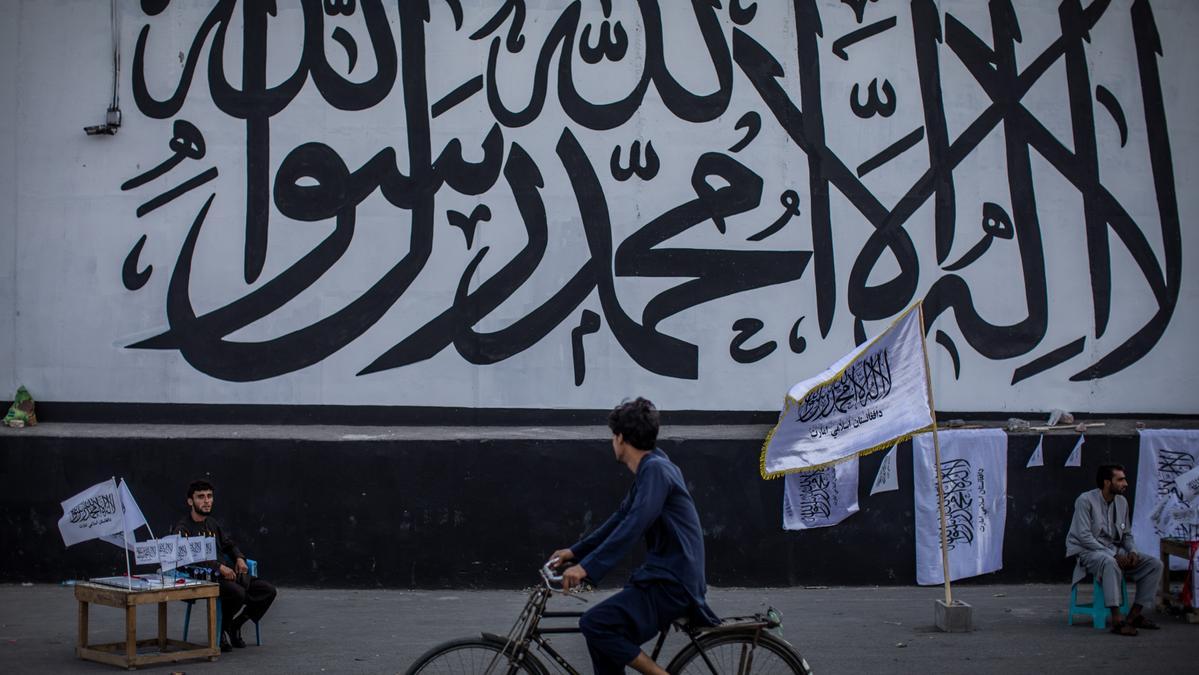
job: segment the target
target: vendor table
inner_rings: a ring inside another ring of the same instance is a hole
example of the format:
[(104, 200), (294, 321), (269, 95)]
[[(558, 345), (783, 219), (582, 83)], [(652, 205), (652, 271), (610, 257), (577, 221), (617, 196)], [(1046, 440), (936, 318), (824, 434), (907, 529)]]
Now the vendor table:
[[(1160, 591), (1158, 597), (1158, 611), (1169, 611), (1180, 612), (1189, 623), (1199, 623), (1199, 609), (1194, 608), (1189, 602), (1183, 602), (1182, 598), (1177, 597), (1170, 592), (1170, 556), (1176, 556), (1187, 560), (1191, 560), (1196, 548), (1199, 547), (1199, 541), (1190, 541), (1167, 538), (1161, 538), (1160, 543), (1160, 556), (1163, 566)], [(1183, 587), (1192, 586), (1190, 576)], [(1190, 588), (1191, 593), (1199, 592), (1199, 589)]]
[[(130, 590), (117, 587), (79, 581), (75, 586), (75, 596), (78, 602), (78, 639), (76, 654), (79, 658), (125, 667), (132, 670), (139, 666), (206, 657), (213, 662), (220, 654), (216, 639), (216, 600), (219, 594), (219, 584), (203, 583), (147, 590)], [(206, 599), (208, 635), (207, 645), (167, 639), (167, 602)], [(90, 645), (88, 641), (89, 607), (92, 603), (125, 609), (125, 642)], [(137, 622), (137, 606), (158, 603), (158, 634), (156, 638), (138, 640), (136, 636)], [(139, 654), (139, 647), (151, 648)]]

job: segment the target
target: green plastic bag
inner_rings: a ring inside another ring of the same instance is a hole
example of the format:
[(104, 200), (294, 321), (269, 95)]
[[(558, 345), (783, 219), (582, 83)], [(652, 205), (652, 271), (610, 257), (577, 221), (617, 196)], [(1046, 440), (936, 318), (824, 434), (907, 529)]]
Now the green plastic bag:
[(17, 391), (12, 404), (3, 419), (5, 426), (14, 427), (35, 426), (37, 422), (34, 400), (24, 386), (20, 386)]

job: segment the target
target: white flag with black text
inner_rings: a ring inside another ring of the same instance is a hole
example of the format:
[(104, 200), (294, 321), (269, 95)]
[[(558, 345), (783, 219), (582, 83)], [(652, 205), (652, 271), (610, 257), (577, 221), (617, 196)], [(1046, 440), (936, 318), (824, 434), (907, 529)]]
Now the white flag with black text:
[(783, 528), (789, 530), (801, 530), (835, 525), (859, 510), (858, 499), (859, 463), (857, 458), (825, 468), (786, 475), (783, 504)]
[(134, 535), (135, 530), (142, 526), (147, 525), (147, 521), (132, 495), (125, 480), (121, 479), (118, 489), (118, 499), (124, 515), (124, 533), (118, 532), (117, 534), (105, 535), (101, 538), (105, 541), (120, 547), (126, 547), (131, 551), (135, 551), (136, 541)]
[[(1193, 523), (1185, 516), (1194, 509), (1199, 509), (1199, 497), (1184, 499), (1177, 480), (1199, 466), (1199, 431), (1176, 429), (1144, 429), (1139, 431), (1140, 439), (1139, 459), (1135, 478), (1136, 482), (1135, 501), (1133, 508), (1132, 530), (1136, 549), (1153, 556), (1158, 550), (1161, 537), (1175, 538), (1187, 541), (1199, 539), (1199, 523)], [(1171, 557), (1171, 569), (1186, 569), (1187, 561)], [(1166, 517), (1162, 517), (1162, 511), (1167, 511)], [(1158, 514), (1156, 525), (1154, 514)]]
[(93, 486), (61, 502), (63, 515), (57, 523), (66, 546), (113, 534), (120, 534), (122, 530), (122, 519), (117, 485), (112, 478)]
[(1039, 438), (1036, 446), (1026, 465), (1026, 468), (1040, 467), (1044, 465), (1043, 450), (1043, 434)]
[(930, 428), (932, 423), (918, 304), (908, 310), (876, 339), (862, 344), (821, 373), (793, 386), (787, 394), (777, 424), (768, 436), (761, 453), (760, 468), (762, 477), (767, 479), (828, 466), (887, 447), (917, 431)]
[(1081, 458), (1082, 448), (1085, 442), (1085, 435), (1080, 435), (1070, 454), (1066, 460), (1064, 466), (1069, 467), (1081, 467)]
[[(996, 571), (1002, 568), (1006, 504), (1007, 434), (1001, 429), (939, 431), (941, 468), (946, 520), (946, 537), (951, 581)], [(924, 433), (913, 438), (917, 584), (943, 584), (940, 519), (932, 433)]]
[(896, 459), (897, 447), (893, 446), (885, 455), (876, 475), (870, 494), (873, 495), (879, 493), (898, 490), (898, 480), (896, 464)]

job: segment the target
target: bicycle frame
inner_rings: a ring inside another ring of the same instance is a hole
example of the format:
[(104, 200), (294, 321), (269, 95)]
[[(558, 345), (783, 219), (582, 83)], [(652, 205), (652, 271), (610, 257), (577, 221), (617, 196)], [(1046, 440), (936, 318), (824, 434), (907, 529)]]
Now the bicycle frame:
[[(506, 637), (485, 633), (486, 638), (505, 644), (489, 665), (486, 672), (491, 673), (501, 658), (507, 657), (509, 664), (508, 674), (516, 672), (513, 664), (520, 663), (527, 655), (536, 658), (531, 653), (534, 647), (548, 655), (561, 670), (569, 675), (581, 675), (552, 645), (546, 636), (582, 633), (577, 623), (583, 612), (548, 611), (546, 607), (550, 598), (559, 591), (552, 586), (553, 582), (561, 580), (547, 566), (542, 569), (543, 584), (532, 591), (529, 599)], [(717, 627), (693, 628), (683, 623), (676, 622), (671, 625), (687, 636), (713, 675), (721, 675), (709, 658), (700, 640), (703, 636), (722, 631), (753, 631), (752, 648), (743, 654), (738, 670), (745, 673), (752, 665), (753, 655), (762, 631), (777, 626), (778, 622), (772, 611), (765, 616), (730, 617)], [(650, 657), (656, 662), (669, 633), (668, 627), (660, 632)], [(541, 627), (541, 619), (574, 619), (576, 623), (570, 626)]]

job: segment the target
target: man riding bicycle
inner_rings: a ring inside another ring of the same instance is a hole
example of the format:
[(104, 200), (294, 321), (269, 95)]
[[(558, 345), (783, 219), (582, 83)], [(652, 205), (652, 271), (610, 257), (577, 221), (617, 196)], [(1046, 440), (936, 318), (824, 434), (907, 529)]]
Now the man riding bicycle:
[(651, 402), (641, 397), (618, 405), (608, 416), (615, 458), (635, 475), (634, 482), (617, 510), (603, 525), (570, 547), (553, 552), (551, 559), (558, 567), (571, 560), (579, 563), (563, 572), (563, 589), (568, 590), (587, 578), (597, 583), (627, 554), (639, 536), (645, 535), (647, 554), (645, 562), (634, 571), (625, 589), (583, 614), (580, 624), (597, 675), (622, 674), (626, 665), (643, 674), (666, 675), (639, 647), (675, 620), (685, 616), (696, 625), (716, 625), (720, 621), (707, 605), (702, 529), (694, 503), (679, 469), (662, 450), (655, 448), (659, 427), (659, 413)]

